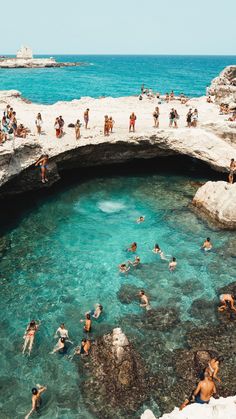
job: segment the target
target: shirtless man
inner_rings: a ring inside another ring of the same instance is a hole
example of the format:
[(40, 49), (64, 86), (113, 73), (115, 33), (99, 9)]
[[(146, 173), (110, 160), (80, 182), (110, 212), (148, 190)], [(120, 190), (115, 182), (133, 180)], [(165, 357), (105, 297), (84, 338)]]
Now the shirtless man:
[(212, 248), (213, 247), (209, 237), (208, 237), (203, 244), (201, 248), (201, 249), (206, 251), (210, 251)]
[(222, 304), (218, 309), (219, 311), (223, 311), (227, 309), (227, 307), (229, 307), (234, 311), (236, 312), (236, 308), (234, 304), (235, 302), (235, 301), (234, 297), (230, 294), (221, 294), (220, 297), (220, 301)]
[(41, 386), (37, 384), (37, 386), (32, 389), (32, 407), (30, 411), (25, 417), (25, 419), (28, 419), (29, 417), (33, 412), (38, 410), (42, 402), (41, 395), (43, 392), (47, 390), (47, 387), (43, 386)]
[(221, 356), (213, 358), (209, 361), (207, 369), (206, 370), (212, 378), (217, 380), (220, 384), (221, 383), (221, 379), (217, 376), (217, 374), (219, 370), (219, 364), (225, 359)]
[(91, 332), (92, 323), (90, 314), (88, 313), (86, 313), (85, 318), (85, 320), (80, 320), (80, 322), (85, 322), (84, 328), (84, 332), (89, 333), (87, 332)]
[(130, 269), (130, 267), (125, 264), (127, 263), (123, 263), (119, 265), (119, 269), (120, 273), (128, 273), (128, 272)]
[(141, 262), (140, 257), (138, 256), (136, 256), (134, 261), (132, 262), (133, 261), (129, 261), (129, 264), (133, 266), (133, 267), (137, 267)]
[(84, 117), (85, 127), (86, 130), (88, 128), (89, 116), (89, 109), (88, 107), (84, 113)]
[(229, 172), (228, 181), (231, 184), (233, 184), (234, 180), (234, 174), (236, 170), (236, 163), (234, 159), (232, 157), (230, 164)]
[(47, 165), (49, 160), (49, 156), (46, 154), (44, 155), (43, 155), (36, 161), (35, 166), (40, 166), (41, 172), (41, 179), (42, 183), (48, 182), (48, 180), (46, 176), (47, 169)]
[(32, 320), (27, 327), (27, 328), (23, 337), (24, 341), (24, 343), (22, 351), (23, 355), (28, 345), (28, 354), (30, 355), (31, 353), (35, 335), (39, 327), (39, 324), (36, 323), (35, 320)]
[(204, 379), (199, 382), (197, 387), (193, 394), (193, 401), (200, 404), (208, 404), (210, 400), (211, 397), (215, 394), (216, 394), (216, 389), (215, 384), (212, 377), (208, 372), (209, 371), (205, 371), (204, 374)]
[(150, 310), (150, 306), (148, 298), (145, 293), (144, 290), (142, 290), (139, 292), (140, 302), (140, 307), (145, 308), (148, 310), (149, 308)]
[(135, 242), (133, 242), (127, 250), (128, 251), (132, 252), (136, 252), (137, 248), (137, 243)]
[(141, 216), (135, 221), (139, 224), (145, 221), (145, 217), (143, 216)]
[(73, 355), (69, 358), (71, 358), (71, 361), (75, 355), (87, 356), (89, 355), (89, 351), (91, 347), (91, 341), (84, 338), (81, 342), (81, 346), (76, 348)]

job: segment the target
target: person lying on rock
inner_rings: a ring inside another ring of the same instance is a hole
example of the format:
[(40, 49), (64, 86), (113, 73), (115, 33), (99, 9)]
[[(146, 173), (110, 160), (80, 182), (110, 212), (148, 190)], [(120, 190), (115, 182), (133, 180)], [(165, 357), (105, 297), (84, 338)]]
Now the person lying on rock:
[(206, 251), (210, 251), (212, 248), (213, 247), (209, 237), (205, 240), (205, 241), (201, 247), (202, 250)]
[(224, 358), (221, 356), (213, 358), (209, 361), (207, 369), (206, 370), (212, 378), (217, 380), (220, 384), (221, 382), (221, 380), (218, 376), (217, 378), (217, 374), (219, 370), (219, 366), (222, 361), (223, 363)]
[(205, 370), (204, 375), (204, 379), (199, 382), (197, 387), (193, 393), (193, 397), (192, 400), (197, 403), (202, 404), (208, 404), (210, 400), (211, 397), (215, 394), (216, 394), (216, 387), (212, 377), (207, 370)]
[(219, 298), (220, 298), (220, 302), (223, 304), (217, 309), (222, 312), (228, 308), (236, 312), (236, 308), (234, 304), (235, 303), (235, 299), (233, 295), (229, 294), (221, 294)]

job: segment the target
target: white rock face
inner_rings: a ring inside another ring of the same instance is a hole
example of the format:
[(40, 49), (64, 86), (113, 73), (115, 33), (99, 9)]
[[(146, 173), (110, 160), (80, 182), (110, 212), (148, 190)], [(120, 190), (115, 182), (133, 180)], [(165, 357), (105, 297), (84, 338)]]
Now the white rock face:
[(224, 103), (230, 105), (231, 110), (236, 107), (236, 65), (232, 66), (228, 66), (220, 73), (219, 77), (215, 78), (208, 89), (208, 93), (215, 96), (215, 101), (218, 103)]
[(33, 53), (31, 48), (26, 46), (22, 46), (18, 51), (16, 57), (19, 59), (32, 59), (33, 57)]
[[(236, 397), (229, 397), (227, 398), (221, 398), (217, 400), (213, 398), (209, 401), (211, 402), (207, 405), (202, 405), (195, 403), (188, 406), (181, 411), (177, 407), (170, 413), (164, 414), (160, 419), (236, 419)], [(140, 419), (155, 419), (155, 417), (150, 410), (146, 410)]]
[(214, 182), (209, 181), (198, 190), (193, 200), (193, 204), (207, 215), (213, 220), (218, 222), (222, 226), (226, 228), (232, 229), (236, 229), (236, 184), (230, 184), (222, 181)]

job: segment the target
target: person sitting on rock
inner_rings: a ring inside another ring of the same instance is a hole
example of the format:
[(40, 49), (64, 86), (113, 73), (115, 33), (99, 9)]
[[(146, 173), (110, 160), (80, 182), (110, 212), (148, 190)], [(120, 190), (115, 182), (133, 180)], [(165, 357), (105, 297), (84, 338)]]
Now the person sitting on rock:
[(147, 309), (145, 310), (149, 310), (151, 308), (149, 302), (149, 300), (144, 291), (145, 290), (141, 290), (139, 293), (140, 301), (140, 307), (145, 308)]
[(203, 244), (201, 248), (202, 250), (206, 251), (210, 251), (212, 248), (213, 247), (209, 237), (208, 237)]
[(195, 391), (193, 393), (193, 401), (200, 404), (208, 404), (210, 400), (211, 397), (215, 394), (216, 394), (216, 387), (212, 377), (209, 373), (209, 372), (205, 370), (204, 375), (204, 379), (199, 382), (197, 387)]
[(119, 269), (120, 273), (128, 273), (128, 272), (130, 269), (130, 267), (125, 264), (127, 263), (123, 263), (119, 265)]
[(225, 359), (221, 356), (213, 358), (209, 361), (207, 369), (206, 370), (212, 378), (217, 380), (220, 384), (221, 382), (221, 381), (219, 377), (217, 377), (217, 374), (219, 370), (219, 364)]
[(235, 299), (233, 295), (229, 294), (221, 294), (219, 298), (220, 298), (220, 302), (223, 304), (217, 309), (220, 311), (224, 311), (228, 308), (236, 312), (236, 308), (234, 304), (235, 303)]

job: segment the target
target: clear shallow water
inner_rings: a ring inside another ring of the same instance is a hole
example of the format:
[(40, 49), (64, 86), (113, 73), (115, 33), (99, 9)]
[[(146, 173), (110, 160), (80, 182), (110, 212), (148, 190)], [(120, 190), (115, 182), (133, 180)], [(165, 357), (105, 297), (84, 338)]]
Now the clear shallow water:
[[(142, 313), (138, 303), (127, 305), (121, 304), (116, 296), (122, 284), (132, 284), (145, 289), (151, 297), (151, 306), (163, 308), (171, 301), (173, 305), (180, 308), (182, 321), (189, 319), (197, 321), (189, 316), (188, 310), (195, 298), (215, 298), (217, 288), (235, 280), (235, 260), (225, 253), (227, 243), (234, 239), (233, 233), (228, 232), (212, 231), (187, 208), (197, 186), (185, 177), (152, 175), (140, 177), (100, 178), (91, 180), (58, 193), (22, 219), (19, 225), (5, 235), (4, 240), (8, 245), (0, 261), (1, 285), (1, 342), (2, 354), (0, 359), (1, 377), (1, 418), (23, 417), (30, 408), (30, 390), (37, 383), (46, 384), (48, 388), (41, 417), (73, 419), (78, 418), (92, 418), (86, 409), (80, 393), (83, 377), (78, 374), (77, 361), (69, 362), (67, 358), (59, 355), (48, 355), (55, 343), (53, 336), (60, 322), (65, 321), (73, 341), (78, 344), (83, 337), (81, 319), (85, 312), (98, 302), (104, 305), (105, 311), (101, 320), (94, 322), (92, 336), (96, 337), (115, 325), (124, 324), (125, 331), (139, 350), (139, 343), (153, 339), (153, 332), (133, 328), (129, 315)], [(27, 323), (31, 318), (40, 319), (42, 323), (30, 358), (21, 354), (22, 337)], [(117, 265), (122, 262), (134, 258), (124, 250), (132, 241), (136, 241), (143, 266), (124, 277), (118, 273)], [(167, 263), (160, 260), (151, 250), (156, 241), (167, 254), (177, 256), (178, 267), (175, 273), (169, 273)], [(217, 250), (209, 254), (202, 253), (199, 248), (205, 236), (210, 236)], [(152, 344), (145, 348), (146, 360), (154, 370), (158, 369), (157, 354), (152, 351)], [(166, 336), (166, 347), (172, 349), (183, 343), (178, 332)], [(145, 222), (139, 225), (134, 221), (141, 215), (145, 215)]]
[(228, 65), (236, 64), (236, 56), (97, 56), (91, 55), (80, 56), (70, 55), (68, 56), (54, 56), (58, 61), (73, 62), (87, 62), (87, 66), (67, 68), (43, 69), (0, 69), (0, 81), (1, 89), (16, 89), (22, 92), (23, 96), (34, 102), (49, 104), (61, 101), (76, 99), (86, 96), (96, 97), (105, 96), (117, 97), (135, 95), (139, 93), (142, 82), (146, 86), (162, 93), (173, 89), (177, 94), (183, 92), (190, 96), (200, 96), (205, 94), (206, 88), (214, 77)]

